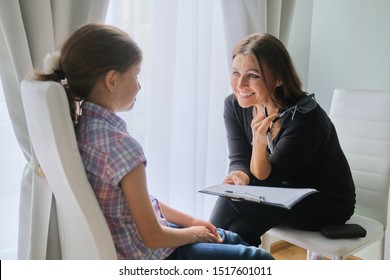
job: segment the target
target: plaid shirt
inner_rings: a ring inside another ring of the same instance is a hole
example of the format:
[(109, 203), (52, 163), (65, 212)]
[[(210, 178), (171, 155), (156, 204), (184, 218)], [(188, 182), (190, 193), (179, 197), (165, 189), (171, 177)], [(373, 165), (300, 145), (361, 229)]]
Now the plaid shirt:
[[(92, 103), (84, 102), (82, 106), (82, 114), (76, 127), (76, 133), (80, 154), (90, 182), (107, 222), (114, 241), (119, 259), (164, 259), (173, 252), (174, 248), (151, 249), (145, 246), (129, 211), (120, 182), (123, 177), (139, 164), (146, 164), (146, 159), (142, 149), (138, 142), (128, 134), (126, 124), (120, 117), (108, 110), (102, 107)], [(167, 225), (167, 222), (163, 216), (157, 199), (150, 196), (154, 211), (161, 225)]]

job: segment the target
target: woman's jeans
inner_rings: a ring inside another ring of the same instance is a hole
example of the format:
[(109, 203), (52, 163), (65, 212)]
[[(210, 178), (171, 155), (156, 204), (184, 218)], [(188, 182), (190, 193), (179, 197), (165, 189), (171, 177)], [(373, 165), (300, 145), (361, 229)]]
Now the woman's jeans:
[(272, 260), (274, 259), (270, 253), (258, 247), (250, 246), (237, 234), (230, 231), (226, 231), (222, 229), (216, 229), (223, 240), (223, 243), (196, 243), (190, 244), (176, 248), (172, 254), (165, 259), (170, 260), (241, 260)]

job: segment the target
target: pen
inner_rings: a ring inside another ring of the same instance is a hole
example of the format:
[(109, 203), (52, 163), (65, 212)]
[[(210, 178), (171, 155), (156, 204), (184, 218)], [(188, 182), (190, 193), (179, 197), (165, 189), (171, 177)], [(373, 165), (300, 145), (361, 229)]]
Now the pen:
[[(272, 154), (274, 146), (273, 145), (272, 136), (270, 126), (267, 130), (267, 140), (268, 148), (271, 154)], [(268, 113), (265, 103), (264, 105), (264, 111), (265, 117), (268, 117)]]

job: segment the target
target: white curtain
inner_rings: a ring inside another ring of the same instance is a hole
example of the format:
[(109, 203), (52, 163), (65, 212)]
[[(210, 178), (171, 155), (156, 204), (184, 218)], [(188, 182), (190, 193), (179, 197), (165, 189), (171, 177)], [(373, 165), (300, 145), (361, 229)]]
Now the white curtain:
[(81, 1), (73, 0), (21, 0), (17, 1), (0, 1), (0, 62), (1, 60), (0, 71), (7, 107), (17, 140), (28, 163), (25, 169), (22, 180), (20, 188), (18, 259), (37, 259), (60, 258), (60, 250), (54, 200), (49, 186), (46, 180), (37, 174), (39, 164), (30, 145), (28, 133), (20, 95), (20, 83), (31, 71), (33, 67), (40, 67), (46, 53), (56, 50), (69, 35), (80, 26), (90, 21), (104, 21), (109, 0), (85, 0)]
[(224, 27), (226, 40), (226, 44), (229, 50), (229, 63), (231, 59), (231, 51), (233, 47), (239, 40), (248, 35), (255, 32), (262, 33), (267, 32), (277, 37), (287, 46), (291, 28), (291, 24), (294, 13), (295, 4), (295, 0), (222, 0), (221, 5), (223, 12)]
[(147, 110), (145, 152), (148, 159), (147, 171), (149, 190), (161, 200), (178, 209), (197, 216), (204, 216), (204, 196), (196, 193), (198, 189), (208, 184), (220, 183), (226, 171), (226, 151), (222, 115), (222, 98), (229, 90), (227, 64), (225, 52), (219, 1), (167, 0), (169, 1), (152, 1), (150, 59), (149, 86), (147, 96)]
[(198, 190), (206, 186), (221, 183), (226, 175), (228, 160), (223, 114), (224, 98), (231, 92), (229, 78), (232, 48), (237, 41), (250, 33), (267, 31), (267, 25), (275, 36), (284, 35), (284, 40), (288, 39), (288, 28), (293, 11), (294, 1), (240, 0), (154, 0), (152, 5), (151, 40), (147, 105), (146, 136), (145, 152), (148, 159), (147, 171), (149, 190), (163, 201), (176, 208), (199, 217), (208, 218), (216, 198), (199, 194)]

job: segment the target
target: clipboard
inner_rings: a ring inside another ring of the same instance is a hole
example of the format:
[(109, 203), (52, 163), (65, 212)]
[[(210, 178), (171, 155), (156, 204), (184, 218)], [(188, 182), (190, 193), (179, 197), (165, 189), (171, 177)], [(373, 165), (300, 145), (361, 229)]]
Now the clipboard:
[(297, 203), (305, 197), (313, 193), (318, 192), (315, 188), (294, 188), (262, 186), (238, 185), (216, 185), (201, 190), (198, 192), (202, 193), (220, 196), (235, 199), (255, 202), (258, 203), (262, 203), (279, 207), (290, 209)]

